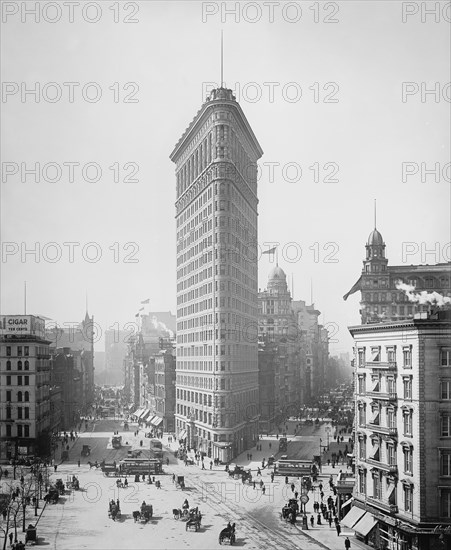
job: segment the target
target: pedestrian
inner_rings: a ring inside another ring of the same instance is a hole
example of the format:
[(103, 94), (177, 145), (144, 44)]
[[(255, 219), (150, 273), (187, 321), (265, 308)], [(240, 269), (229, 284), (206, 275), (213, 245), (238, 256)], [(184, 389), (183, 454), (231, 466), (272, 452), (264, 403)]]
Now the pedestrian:
[(271, 476), (271, 482), (275, 481), (274, 480), (274, 472), (271, 472), (270, 478)]
[(346, 537), (345, 542), (344, 540), (345, 549), (348, 550), (350, 548), (351, 544), (349, 538), (350, 537)]
[(291, 487), (292, 492), (294, 492), (295, 488), (294, 482), (293, 484), (292, 482)]
[(266, 488), (265, 485), (263, 485), (262, 490), (263, 495), (265, 495)]
[(312, 514), (310, 518), (311, 527), (314, 527), (314, 517)]
[(323, 487), (323, 485), (324, 484), (320, 483), (319, 486), (320, 491), (322, 491)]
[(324, 494), (324, 493), (322, 490), (320, 493), (321, 500), (323, 500)]
[(269, 443), (269, 449), (273, 448), (272, 447), (272, 443), (270, 441)]
[(202, 462), (202, 468), (200, 469), (205, 470), (205, 467), (203, 459)]
[(13, 532), (9, 533), (10, 544), (12, 547), (13, 539), (13, 533), (11, 533)]
[(296, 501), (298, 497), (298, 493), (296, 490), (294, 494), (295, 496)]
[(318, 514), (317, 517), (317, 524), (319, 525), (323, 524), (321, 522), (321, 514)]
[(328, 516), (329, 527), (331, 528), (332, 522), (332, 516), (331, 512)]
[(256, 487), (256, 482), (254, 479), (253, 484), (253, 489), (257, 488)]
[(210, 462), (210, 470), (212, 470), (213, 463), (211, 459)]
[(174, 473), (172, 477), (172, 482), (175, 483), (175, 477), (176, 477)]
[(341, 527), (339, 523), (338, 522), (337, 520), (336, 526), (337, 536), (340, 536), (341, 531)]
[(78, 466), (79, 468), (80, 466), (80, 460), (79, 458), (77, 462)]
[(54, 472), (58, 471), (57, 470), (57, 464), (55, 464), (54, 467)]
[(261, 479), (259, 484), (261, 489), (263, 488), (263, 482)]

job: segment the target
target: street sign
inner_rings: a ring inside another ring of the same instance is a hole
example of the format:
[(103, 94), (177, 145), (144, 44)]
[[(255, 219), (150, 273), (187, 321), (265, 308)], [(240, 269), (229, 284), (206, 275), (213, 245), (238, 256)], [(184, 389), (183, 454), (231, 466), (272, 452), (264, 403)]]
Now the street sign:
[(309, 502), (309, 496), (308, 498), (307, 494), (302, 494), (300, 498), (301, 503), (305, 505), (306, 504)]

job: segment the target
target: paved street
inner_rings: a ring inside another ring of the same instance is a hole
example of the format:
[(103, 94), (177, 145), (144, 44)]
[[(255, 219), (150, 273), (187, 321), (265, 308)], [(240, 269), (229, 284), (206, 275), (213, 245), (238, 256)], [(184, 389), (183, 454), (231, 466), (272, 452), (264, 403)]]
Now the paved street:
[[(66, 481), (67, 476), (78, 475), (82, 490), (69, 492), (55, 505), (47, 505), (38, 523), (40, 542), (56, 549), (101, 549), (148, 548), (151, 539), (153, 548), (177, 549), (182, 548), (219, 548), (218, 535), (228, 522), (236, 523), (237, 535), (236, 545), (252, 549), (294, 550), (344, 549), (343, 540), (327, 525), (303, 532), (298, 524), (293, 526), (281, 519), (280, 510), (293, 493), (284, 478), (276, 476), (272, 484), (268, 470), (264, 469), (261, 475), (267, 491), (264, 495), (260, 489), (230, 478), (222, 466), (203, 470), (198, 465), (187, 466), (173, 457), (174, 443), (169, 446), (165, 437), (164, 442), (169, 463), (163, 475), (157, 476), (162, 486), (160, 490), (146, 483), (133, 483), (129, 476), (129, 489), (116, 489), (116, 478), (104, 476), (99, 469), (90, 469), (87, 461), (120, 461), (132, 447), (145, 449), (149, 441), (141, 430), (138, 436), (134, 436), (135, 425), (131, 425), (130, 431), (124, 432), (119, 422), (108, 419), (90, 424), (71, 445), (68, 462), (59, 465), (56, 473), (52, 472), (51, 479), (61, 478)], [(290, 423), (288, 434), (290, 440), (289, 453), (301, 458), (310, 458), (318, 452), (319, 437), (326, 437), (325, 426), (304, 426), (301, 431), (307, 434), (294, 437), (295, 423)], [(186, 531), (185, 521), (173, 519), (172, 509), (181, 507), (186, 497), (191, 507), (198, 506), (203, 514), (202, 527), (199, 532)], [(261, 439), (262, 451), (252, 450), (252, 461), (247, 460), (246, 453), (237, 458), (236, 462), (251, 467), (255, 473), (262, 459), (278, 452), (278, 443), (276, 435)], [(142, 501), (153, 505), (155, 515), (148, 524), (134, 523), (132, 512), (140, 508)], [(115, 522), (108, 517), (108, 504), (111, 499), (120, 499), (121, 517)], [(111, 448), (111, 435), (117, 429), (128, 445), (117, 450)], [(172, 481), (172, 474), (185, 475), (186, 491), (178, 490)], [(81, 459), (80, 454), (83, 444), (90, 444), (92, 451), (90, 457)], [(311, 493), (307, 509), (309, 513), (315, 496)], [(299, 493), (300, 487), (298, 480), (289, 480), (294, 482)], [(80, 457), (81, 467), (76, 465)]]

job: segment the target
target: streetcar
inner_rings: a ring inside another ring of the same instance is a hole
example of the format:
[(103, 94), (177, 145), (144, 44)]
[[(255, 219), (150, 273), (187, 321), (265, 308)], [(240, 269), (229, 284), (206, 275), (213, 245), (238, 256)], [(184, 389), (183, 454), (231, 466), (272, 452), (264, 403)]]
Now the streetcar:
[(281, 459), (276, 462), (274, 467), (274, 471), (275, 475), (294, 476), (310, 476), (312, 471), (312, 461), (307, 460), (287, 459)]
[(128, 458), (120, 461), (121, 469), (122, 473), (127, 475), (148, 474), (160, 474), (162, 471), (162, 465), (161, 460), (153, 458)]

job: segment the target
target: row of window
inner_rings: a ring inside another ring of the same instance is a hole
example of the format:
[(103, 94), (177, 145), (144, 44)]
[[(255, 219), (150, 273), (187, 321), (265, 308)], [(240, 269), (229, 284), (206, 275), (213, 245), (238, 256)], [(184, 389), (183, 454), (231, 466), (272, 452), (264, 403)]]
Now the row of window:
[[(23, 375), (18, 375), (17, 377), (9, 375), (7, 375), (6, 378), (6, 386), (16, 385), (21, 386), (21, 385), (28, 386), (30, 377), (28, 375), (22, 376)], [(14, 383), (14, 380), (16, 380), (16, 383)]]
[[(401, 508), (406, 512), (413, 512), (413, 485), (407, 484), (403, 484), (403, 490), (402, 494), (403, 500)], [(381, 501), (383, 497), (383, 486), (381, 477), (379, 473), (374, 473), (372, 476), (372, 494), (368, 495), (375, 499)], [(398, 504), (396, 500), (397, 496), (396, 485), (394, 485), (387, 480), (387, 486), (385, 492), (386, 498), (390, 504), (396, 505)], [(359, 470), (359, 492), (364, 495), (367, 495), (367, 475), (366, 470)], [(442, 514), (441, 517), (451, 517), (447, 515)]]
[[(16, 370), (29, 370), (30, 366), (28, 359), (23, 362), (19, 359), (16, 364)], [(11, 360), (7, 360), (6, 363), (6, 370), (8, 371), (12, 370), (12, 364)]]
[(6, 437), (13, 437), (13, 426), (15, 427), (16, 437), (22, 437), (26, 438), (30, 437), (30, 426), (28, 425), (14, 424), (15, 425), (7, 424), (6, 427)]
[[(413, 436), (413, 411), (409, 409), (407, 410), (403, 410), (402, 414), (403, 418), (403, 430), (405, 436)], [(366, 404), (362, 403), (359, 403), (358, 418), (359, 426), (364, 427), (366, 426), (367, 419), (366, 410)], [(387, 427), (395, 429), (396, 427), (396, 413), (393, 409), (387, 408)], [(376, 426), (383, 426), (380, 422), (380, 409), (375, 406), (372, 409), (372, 415), (369, 424)]]
[[(30, 397), (30, 395), (28, 391), (22, 392), (23, 391), (18, 391), (16, 396), (16, 400), (19, 402), (23, 401), (28, 402)], [(6, 402), (11, 402), (12, 400), (12, 391), (7, 389), (6, 394)]]
[[(11, 356), (16, 356), (21, 357), (22, 355), (25, 356), (29, 356), (30, 354), (30, 350), (29, 346), (17, 346), (16, 348), (12, 347), (13, 346), (7, 346), (6, 349), (6, 354), (8, 357)], [(13, 353), (15, 349), (16, 353)]]
[[(375, 363), (382, 362), (382, 346), (371, 346), (369, 359), (367, 359), (366, 347), (358, 347), (357, 352), (358, 366), (363, 367), (368, 366), (367, 363)], [(403, 368), (412, 368), (412, 345), (402, 347)], [(385, 349), (386, 361), (390, 363), (397, 363), (397, 346), (386, 346)], [(441, 356), (441, 361), (449, 360), (446, 355), (446, 349), (440, 350), (445, 354), (443, 359)]]
[[(29, 414), (30, 410), (29, 407), (17, 407), (17, 419), (21, 420), (22, 419), (28, 419), (30, 418)], [(7, 405), (6, 410), (6, 419), (8, 420), (12, 419), (12, 407)]]

